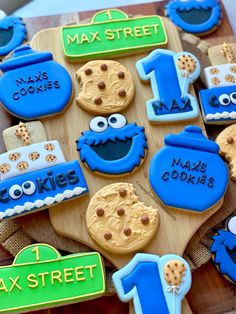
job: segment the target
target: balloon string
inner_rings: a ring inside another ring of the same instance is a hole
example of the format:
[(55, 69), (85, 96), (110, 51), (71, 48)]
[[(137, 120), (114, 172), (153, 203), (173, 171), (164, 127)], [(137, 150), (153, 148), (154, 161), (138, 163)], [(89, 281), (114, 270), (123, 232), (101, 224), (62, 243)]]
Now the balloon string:
[(173, 293), (172, 302), (172, 306), (173, 310), (172, 314), (175, 314), (176, 311), (175, 306), (176, 308), (175, 296), (176, 294), (180, 294), (181, 293), (181, 289), (180, 286), (168, 286), (167, 288), (167, 292), (169, 292)]

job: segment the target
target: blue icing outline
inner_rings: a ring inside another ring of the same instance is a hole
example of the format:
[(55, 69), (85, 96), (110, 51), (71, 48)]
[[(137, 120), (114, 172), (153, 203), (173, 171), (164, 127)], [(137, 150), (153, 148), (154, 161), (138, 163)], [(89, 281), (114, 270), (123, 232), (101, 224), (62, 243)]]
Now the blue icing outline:
[[(3, 219), (24, 214), (33, 212), (34, 210), (38, 210), (67, 200), (76, 197), (80, 196), (89, 192), (85, 179), (78, 161), (75, 160), (39, 170), (20, 175), (21, 176), (14, 177), (1, 182), (0, 183), (0, 218)], [(66, 176), (69, 170), (73, 170), (76, 172), (72, 176), (69, 184), (69, 178), (67, 178), (66, 184), (61, 186), (55, 184), (55, 189), (52, 188), (52, 184), (48, 178), (45, 184), (51, 189), (48, 191), (43, 188), (43, 192), (39, 193), (39, 186), (37, 183), (37, 178), (41, 179), (41, 181), (45, 178), (49, 177), (53, 177), (55, 182), (56, 174), (62, 174)], [(31, 181), (36, 185), (36, 190), (30, 195), (23, 193), (21, 197), (17, 199), (12, 199), (9, 193), (9, 189), (14, 185), (18, 185), (22, 186), (26, 181)], [(41, 206), (34, 205), (36, 206), (27, 209), (29, 202), (34, 203), (36, 200), (39, 205), (41, 200)], [(76, 188), (82, 188), (81, 193), (77, 195), (75, 193), (73, 196), (73, 190)], [(61, 201), (60, 199), (61, 195), (57, 201), (56, 197), (60, 194), (69, 192)], [(50, 204), (44, 201), (47, 197), (52, 198), (49, 202)], [(78, 183), (76, 179), (73, 184), (73, 177), (78, 177)], [(8, 196), (9, 200), (6, 202), (2, 201)], [(7, 190), (3, 193), (3, 189)], [(52, 172), (52, 175), (47, 174)]]
[[(189, 266), (187, 262), (181, 257), (177, 255), (171, 254), (165, 255), (161, 257), (151, 254), (137, 253), (131, 261), (124, 267), (113, 274), (112, 279), (118, 295), (122, 302), (128, 302), (133, 300), (135, 310), (135, 314), (148, 314), (147, 312), (143, 313), (142, 306), (138, 295), (136, 286), (131, 290), (127, 293), (125, 293), (122, 281), (126, 277), (131, 274), (136, 267), (142, 263), (153, 263), (157, 264), (161, 287), (160, 285), (154, 290), (161, 299), (160, 306), (162, 309), (161, 314), (169, 314), (173, 313), (173, 296), (172, 292), (168, 292), (167, 290), (169, 286), (165, 280), (164, 275), (164, 267), (169, 261), (174, 260), (178, 260), (185, 264), (186, 268), (186, 272), (183, 280), (184, 282), (180, 285), (181, 290), (180, 294), (175, 294), (175, 314), (181, 314), (181, 302), (189, 290), (191, 286), (191, 271)], [(148, 290), (149, 285), (147, 285), (146, 291), (148, 296), (145, 298), (150, 298), (150, 293)], [(153, 309), (152, 307), (152, 311), (159, 312), (157, 308)]]
[(216, 235), (212, 237), (213, 241), (210, 250), (213, 255), (213, 260), (216, 265), (217, 265), (219, 270), (222, 275), (226, 276), (232, 281), (236, 284), (236, 265), (228, 254), (227, 249), (236, 251), (236, 235), (226, 229), (218, 230), (218, 231)]
[[(63, 111), (71, 99), (73, 90), (71, 77), (65, 68), (61, 65), (53, 60), (53, 55), (49, 52), (39, 52), (35, 51), (28, 46), (24, 45), (15, 49), (11, 57), (0, 64), (0, 69), (4, 72), (0, 79), (0, 99), (4, 108), (13, 115), (26, 120), (29, 120), (57, 114)], [(6, 90), (6, 86), (8, 86), (7, 93)]]
[[(214, 142), (207, 139), (203, 134), (201, 128), (194, 126), (186, 126), (184, 131), (176, 135), (167, 135), (164, 140), (165, 146), (154, 155), (150, 163), (149, 172), (149, 181), (152, 188), (163, 205), (168, 207), (180, 209), (197, 213), (203, 212), (211, 208), (215, 205), (223, 198), (227, 188), (228, 182), (228, 172), (225, 164), (219, 155), (219, 146)], [(214, 170), (217, 169), (217, 174)]]
[[(166, 6), (166, 15), (173, 23), (181, 28), (185, 31), (191, 33), (200, 35), (209, 32), (217, 26), (220, 22), (222, 17), (220, 5), (220, 0), (204, 0), (200, 1), (192, 0), (187, 1), (175, 0), (171, 0)], [(178, 13), (179, 10), (186, 13), (192, 10), (208, 10), (208, 8), (212, 10), (210, 17), (207, 21), (199, 24), (191, 24), (183, 20)]]
[(7, 30), (11, 28), (13, 28), (13, 35), (11, 39), (6, 45), (2, 46), (0, 46), (0, 56), (5, 56), (17, 47), (21, 45), (27, 38), (27, 30), (24, 23), (21, 18), (13, 16), (7, 16), (1, 20), (0, 21), (0, 30)]
[[(136, 67), (141, 80), (146, 81), (150, 80), (154, 98), (147, 101), (146, 105), (148, 120), (152, 122), (166, 122), (171, 121), (171, 122), (197, 118), (199, 114), (198, 104), (195, 97), (188, 93), (190, 85), (199, 77), (201, 69), (200, 63), (195, 56), (188, 52), (173, 53), (173, 51), (162, 49), (157, 49), (153, 51), (146, 57), (140, 60), (136, 63)], [(186, 54), (191, 56), (195, 61), (197, 65), (196, 70), (187, 79), (180, 74), (184, 73), (177, 67), (176, 62), (178, 58)], [(153, 106), (160, 103), (161, 102), (165, 105), (158, 111), (164, 111), (162, 112), (156, 113)], [(161, 62), (159, 62), (160, 66), (160, 71), (156, 66), (158, 58), (162, 58)], [(173, 99), (177, 104), (179, 109), (170, 109), (174, 106)], [(168, 81), (171, 87), (167, 92), (168, 85), (166, 85), (167, 81)], [(171, 105), (164, 102), (172, 101)], [(176, 80), (172, 80), (174, 76), (176, 76)], [(162, 99), (166, 96), (166, 100)], [(172, 85), (175, 84), (175, 87)], [(172, 113), (169, 112), (172, 110)], [(164, 106), (166, 106), (166, 110)]]
[[(204, 121), (207, 123), (222, 122), (222, 123), (226, 122), (230, 122), (236, 120), (236, 103), (235, 105), (232, 101), (227, 105), (221, 105), (219, 101), (219, 97), (224, 94), (228, 95), (229, 97), (232, 93), (236, 93), (236, 84), (231, 86), (219, 87), (207, 89), (200, 90), (199, 94), (203, 115)], [(213, 96), (214, 98), (216, 100), (213, 100)], [(211, 106), (211, 102), (212, 100), (212, 104)], [(210, 118), (211, 116), (212, 114), (212, 118)]]
[[(132, 172), (134, 168), (139, 166), (141, 162), (145, 157), (145, 152), (147, 148), (147, 139), (144, 132), (144, 127), (137, 126), (136, 122), (124, 126), (118, 129), (116, 129), (109, 125), (105, 131), (99, 133), (94, 131), (90, 130), (83, 132), (81, 137), (77, 141), (77, 149), (79, 152), (81, 160), (88, 166), (91, 171), (97, 171), (101, 173), (107, 174), (118, 175)], [(128, 140), (132, 140), (131, 146), (127, 154), (121, 158), (116, 160), (106, 160), (101, 158), (90, 146), (93, 145), (98, 146), (106, 143), (109, 141), (114, 143), (118, 140), (125, 143)]]

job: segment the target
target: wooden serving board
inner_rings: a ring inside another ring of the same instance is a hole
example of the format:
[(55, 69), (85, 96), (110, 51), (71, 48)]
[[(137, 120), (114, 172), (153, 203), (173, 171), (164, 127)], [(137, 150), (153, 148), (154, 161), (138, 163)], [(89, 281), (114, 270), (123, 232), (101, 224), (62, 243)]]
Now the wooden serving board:
[[(133, 174), (129, 174), (121, 178), (109, 178), (100, 176), (91, 172), (81, 163), (82, 168), (90, 190), (90, 194), (54, 207), (50, 209), (50, 218), (54, 229), (59, 234), (78, 241), (100, 252), (112, 262), (115, 266), (119, 268), (126, 264), (131, 259), (133, 255), (116, 255), (108, 253), (97, 246), (88, 234), (85, 221), (85, 214), (89, 200), (96, 192), (104, 186), (112, 183), (125, 181), (133, 183), (136, 187), (136, 191), (139, 197), (146, 205), (150, 205), (159, 209), (160, 219), (160, 227), (155, 237), (145, 249), (147, 252), (161, 255), (168, 253), (182, 254), (187, 244), (195, 232), (217, 209), (217, 207), (202, 214), (195, 214), (174, 210), (167, 210), (158, 205), (157, 201), (154, 194), (151, 190), (148, 180), (148, 171), (150, 160), (155, 153), (162, 147), (165, 134), (181, 132), (185, 125), (192, 124), (198, 125), (204, 128), (202, 118), (200, 117), (190, 122), (186, 121), (174, 124), (169, 124), (151, 125), (147, 119), (145, 101), (153, 97), (151, 87), (141, 83), (137, 74), (135, 66), (136, 62), (148, 53), (133, 56), (119, 58), (115, 58), (129, 69), (133, 76), (136, 88), (136, 94), (133, 102), (128, 109), (122, 112), (127, 118), (130, 123), (134, 122), (145, 127), (145, 132), (148, 139), (148, 144), (149, 148), (147, 156), (141, 167), (136, 170)], [(81, 109), (76, 105), (75, 98), (63, 114), (55, 117), (42, 119), (49, 139), (57, 139), (61, 144), (67, 160), (79, 159), (75, 141), (80, 136), (81, 132), (89, 129), (89, 121), (94, 117)], [(79, 85), (75, 78), (75, 73), (84, 63), (69, 63), (64, 58), (61, 46), (60, 37), (60, 28), (54, 28), (41, 31), (34, 36), (30, 45), (35, 49), (41, 51), (52, 51), (55, 60), (65, 66), (73, 79), (75, 96), (78, 94)], [(182, 50), (182, 46), (177, 28), (168, 20), (164, 17), (164, 21), (169, 39), (168, 49), (178, 52)], [(183, 308), (183, 314), (192, 313), (185, 301)]]

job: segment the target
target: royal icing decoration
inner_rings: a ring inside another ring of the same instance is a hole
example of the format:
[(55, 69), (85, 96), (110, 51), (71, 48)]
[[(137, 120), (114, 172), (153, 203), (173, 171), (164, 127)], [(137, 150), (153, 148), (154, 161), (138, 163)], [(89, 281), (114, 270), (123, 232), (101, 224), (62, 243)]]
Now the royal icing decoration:
[(27, 36), (27, 31), (24, 23), (21, 18), (12, 16), (6, 16), (4, 12), (0, 10), (0, 56), (5, 56), (17, 47), (19, 46), (26, 40)]
[(216, 27), (220, 24), (222, 16), (221, 15), (220, 0), (171, 0), (166, 7), (166, 15), (170, 18), (172, 22), (185, 31), (191, 33), (199, 35), (204, 35), (216, 29)]
[(159, 122), (176, 121), (195, 118), (199, 115), (198, 105), (195, 97), (189, 94), (189, 86), (197, 79), (200, 74), (200, 65), (195, 56), (187, 52), (175, 53), (168, 50), (159, 49), (155, 50), (146, 57), (138, 61), (136, 65), (141, 80), (145, 81), (150, 80), (154, 98), (146, 102), (148, 120), (152, 122)]
[(72, 95), (72, 82), (69, 74), (62, 66), (54, 61), (50, 52), (37, 52), (33, 50), (28, 46), (21, 46), (15, 50), (11, 57), (0, 64), (0, 70), (4, 73), (0, 78), (0, 99), (5, 109), (15, 116), (28, 120), (57, 114), (63, 111), (70, 100)]
[(165, 146), (158, 152), (154, 156), (151, 161), (149, 171), (149, 181), (160, 202), (166, 206), (173, 208), (181, 209), (198, 213), (203, 212), (213, 207), (222, 201), (227, 188), (228, 180), (228, 173), (225, 164), (219, 155), (219, 146), (214, 142), (207, 139), (203, 134), (201, 128), (194, 126), (187, 126), (182, 132), (176, 135), (167, 135), (164, 140)]
[(227, 279), (236, 284), (236, 260), (235, 256), (236, 240), (236, 216), (232, 216), (227, 223), (227, 228), (222, 230), (218, 230), (217, 234), (213, 238), (213, 242), (210, 249), (213, 256), (213, 260), (222, 275)]
[(105, 277), (103, 263), (101, 256), (97, 252), (73, 254), (62, 257), (56, 249), (46, 244), (35, 244), (24, 248), (18, 253), (12, 265), (1, 267), (0, 284), (0, 289), (1, 293), (0, 298), (0, 313), (20, 313), (47, 308), (54, 307), (66, 304), (83, 301), (99, 297), (105, 292)]
[[(47, 141), (16, 148), (1, 155), (0, 156), (0, 219), (8, 218), (32, 212), (32, 211), (42, 209), (81, 195), (88, 193), (88, 188), (78, 161), (72, 161), (66, 162), (59, 143), (56, 141)], [(19, 128), (28, 129), (27, 123), (23, 128), (21, 123)]]
[(227, 86), (231, 86), (236, 84), (236, 63), (232, 64), (226, 64), (215, 66), (211, 66), (204, 69), (204, 70), (206, 81), (207, 88), (214, 88), (219, 86), (222, 87)]
[(132, 172), (134, 169), (140, 165), (145, 156), (147, 145), (147, 140), (144, 131), (144, 127), (137, 126), (136, 123), (127, 124), (126, 118), (120, 114), (114, 114), (107, 118), (99, 116), (91, 120), (90, 125), (90, 130), (83, 132), (81, 137), (77, 140), (77, 150), (79, 151), (81, 160), (88, 166), (90, 170), (99, 172), (99, 173), (111, 175), (119, 175)]
[(167, 43), (167, 34), (161, 17), (156, 15), (152, 16), (145, 16), (129, 18), (127, 14), (117, 9), (113, 9), (111, 10), (106, 10), (96, 13), (93, 17), (91, 23), (72, 26), (65, 26), (61, 28), (61, 37), (64, 54), (71, 61), (102, 57), (119, 54), (129, 53), (159, 46), (165, 46)]
[(113, 282), (119, 297), (123, 302), (128, 302), (132, 300), (134, 304), (135, 314), (148, 314), (152, 313), (171, 314), (181, 314), (181, 302), (189, 290), (191, 285), (191, 272), (188, 263), (182, 258), (176, 255), (170, 254), (160, 257), (156, 255), (138, 253), (125, 267), (113, 274)]
[(157, 232), (159, 220), (158, 210), (150, 206), (150, 207), (145, 206), (139, 199), (135, 193), (135, 189), (133, 185), (128, 183), (121, 182), (119, 183), (115, 183), (104, 187), (95, 194), (90, 200), (86, 214), (86, 224), (90, 235), (99, 246), (108, 251), (117, 254), (128, 254), (134, 251), (136, 251), (147, 245), (147, 244)]
[(94, 60), (87, 63), (76, 72), (76, 78), (80, 85), (80, 90), (76, 102), (81, 108), (89, 112), (97, 114), (109, 114), (121, 111), (127, 107), (131, 102), (134, 96), (134, 82), (131, 74), (127, 68), (118, 62), (110, 60)]

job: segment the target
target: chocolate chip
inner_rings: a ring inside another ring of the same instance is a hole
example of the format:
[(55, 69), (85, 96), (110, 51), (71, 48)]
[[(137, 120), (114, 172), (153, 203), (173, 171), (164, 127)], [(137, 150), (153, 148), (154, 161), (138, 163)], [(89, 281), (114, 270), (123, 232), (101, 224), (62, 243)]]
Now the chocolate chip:
[(124, 230), (124, 234), (127, 236), (131, 235), (132, 232), (130, 228), (128, 227), (127, 226)]
[(121, 72), (118, 72), (118, 78), (122, 79), (125, 78), (125, 73), (123, 71), (119, 71)]
[(119, 190), (119, 194), (121, 197), (125, 197), (127, 194), (127, 190), (123, 188), (120, 188)]
[(95, 98), (94, 101), (95, 104), (98, 105), (102, 104), (102, 98), (98, 96), (98, 97)]
[(100, 68), (102, 69), (100, 70), (106, 71), (108, 68), (109, 67), (105, 64), (101, 64)]
[(121, 97), (125, 97), (126, 95), (126, 91), (123, 89), (122, 89), (118, 91), (118, 95)]
[(92, 69), (89, 68), (84, 71), (85, 73), (85, 75), (91, 75), (92, 73)]
[(147, 215), (143, 215), (141, 218), (141, 222), (144, 226), (145, 225), (149, 224), (150, 219), (149, 218)]
[(104, 234), (104, 238), (107, 240), (109, 240), (113, 237), (112, 236), (111, 232), (107, 232)]
[(100, 82), (99, 82), (97, 86), (98, 86), (98, 88), (102, 90), (105, 89), (106, 86), (104, 82), (102, 81)]
[(99, 216), (100, 217), (104, 215), (104, 209), (103, 208), (99, 208), (96, 210), (97, 216)]
[(228, 144), (233, 144), (234, 143), (234, 139), (232, 137), (228, 137), (226, 140)]
[(117, 211), (118, 216), (123, 216), (125, 214), (125, 210), (122, 208), (118, 208)]

